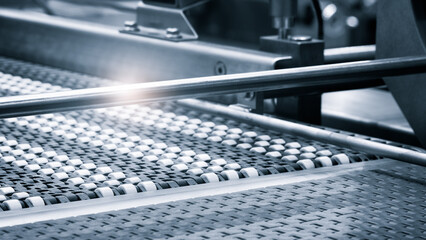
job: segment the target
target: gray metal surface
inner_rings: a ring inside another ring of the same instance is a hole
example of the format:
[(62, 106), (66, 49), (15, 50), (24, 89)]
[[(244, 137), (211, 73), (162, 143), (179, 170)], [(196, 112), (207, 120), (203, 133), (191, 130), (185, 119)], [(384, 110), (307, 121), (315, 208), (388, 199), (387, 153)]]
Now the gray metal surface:
[(230, 239), (358, 239), (425, 239), (426, 223), (425, 207), (426, 197), (426, 168), (395, 162), (390, 162), (380, 168), (353, 172), (333, 177), (223, 195), (212, 196), (147, 206), (125, 210), (37, 223), (0, 229), (1, 236), (7, 239), (35, 238), (40, 239), (68, 239), (72, 238), (85, 239), (213, 239), (221, 238)]
[[(426, 2), (421, 0), (415, 0), (411, 1), (407, 0), (379, 0), (377, 17), (378, 21), (377, 32), (377, 58), (382, 58), (413, 55), (426, 56)], [(424, 148), (426, 145), (426, 126), (425, 122), (426, 116), (426, 96), (424, 92), (426, 88), (426, 74), (414, 74), (409, 76), (386, 78), (384, 79), (387, 85)]]
[(215, 68), (217, 64), (224, 64), (226, 68), (223, 73), (236, 73), (274, 69), (275, 63), (283, 61), (289, 61), (292, 57), (232, 47), (224, 47), (220, 45), (197, 41), (193, 42), (182, 42), (178, 43), (162, 40), (120, 33), (116, 29), (90, 23), (56, 17), (47, 16), (35, 13), (0, 9), (0, 54), (4, 56), (78, 72), (125, 82), (140, 82), (215, 75)]
[(250, 91), (264, 91), (280, 89), (288, 89), (337, 84), (341, 82), (347, 83), (352, 81), (356, 82), (362, 79), (374, 79), (378, 77), (395, 76), (426, 72), (426, 57), (405, 57), (376, 60), (314, 66), (228, 75), (175, 80), (144, 83), (139, 83), (109, 87), (64, 91), (55, 93), (8, 97), (0, 99), (0, 117), (9, 117), (48, 113), (60, 111), (77, 110), (98, 107), (113, 106), (136, 103), (189, 98), (204, 97), (214, 95), (245, 92)]

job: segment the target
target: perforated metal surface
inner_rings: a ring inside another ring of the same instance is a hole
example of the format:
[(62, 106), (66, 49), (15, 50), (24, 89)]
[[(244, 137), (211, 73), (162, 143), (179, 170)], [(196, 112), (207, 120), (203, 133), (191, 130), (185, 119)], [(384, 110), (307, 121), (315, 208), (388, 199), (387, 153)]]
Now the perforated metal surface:
[(221, 238), (244, 239), (256, 238), (277, 239), (408, 239), (425, 239), (426, 227), (426, 207), (425, 168), (402, 163), (398, 163), (376, 170), (356, 172), (338, 177), (230, 194), (155, 205), (127, 210), (25, 225), (0, 229), (1, 236), (7, 239), (29, 238), (46, 239), (66, 239), (70, 238), (87, 239), (166, 239), (216, 239)]

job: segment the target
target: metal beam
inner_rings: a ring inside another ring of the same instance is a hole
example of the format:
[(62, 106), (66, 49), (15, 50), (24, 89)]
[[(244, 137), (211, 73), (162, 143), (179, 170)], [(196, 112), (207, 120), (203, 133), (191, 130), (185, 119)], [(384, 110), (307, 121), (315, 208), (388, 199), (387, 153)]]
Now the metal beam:
[(0, 118), (64, 111), (129, 104), (153, 101), (203, 97), (219, 94), (226, 94), (251, 91), (264, 91), (293, 88), (303, 86), (318, 86), (331, 85), (341, 82), (347, 82), (384, 77), (426, 72), (426, 57), (403, 57), (397, 58), (315, 66), (237, 74), (205, 77), (123, 85), (111, 87), (94, 88), (44, 94), (17, 96), (0, 98)]

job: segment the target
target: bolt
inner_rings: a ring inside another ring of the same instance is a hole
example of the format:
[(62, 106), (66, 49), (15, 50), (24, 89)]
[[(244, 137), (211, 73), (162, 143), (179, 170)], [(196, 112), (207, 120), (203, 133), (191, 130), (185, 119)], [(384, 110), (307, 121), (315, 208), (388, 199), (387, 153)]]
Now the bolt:
[(139, 31), (138, 24), (134, 21), (125, 21), (124, 26), (125, 26), (125, 30), (128, 31)]
[(182, 37), (179, 29), (177, 28), (167, 28), (166, 31), (166, 37), (172, 39), (180, 38)]

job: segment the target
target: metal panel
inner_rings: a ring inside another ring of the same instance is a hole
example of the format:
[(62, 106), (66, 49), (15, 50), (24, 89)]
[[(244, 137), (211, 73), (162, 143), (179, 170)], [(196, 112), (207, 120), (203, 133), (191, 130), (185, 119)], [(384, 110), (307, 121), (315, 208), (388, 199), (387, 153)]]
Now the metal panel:
[[(426, 55), (426, 39), (424, 38), (425, 30), (424, 24), (426, 17), (426, 1), (392, 0), (383, 0), (379, 3), (378, 10), (377, 52), (376, 57), (381, 58), (415, 55)], [(409, 75), (409, 76), (385, 78), (385, 82), (395, 98), (404, 114), (423, 146), (426, 146), (426, 126), (425, 122), (426, 116), (426, 96), (425, 92), (426, 88), (426, 74)], [(417, 11), (415, 15), (414, 8)]]
[[(135, 81), (149, 81), (202, 76), (229, 73), (237, 73), (273, 69), (277, 62), (292, 60), (289, 56), (280, 57), (279, 55), (245, 49), (221, 46), (198, 41), (178, 43), (126, 34), (120, 34), (118, 30), (99, 25), (93, 25), (83, 22), (42, 15), (34, 13), (0, 9), (0, 54), (6, 56), (70, 70), (126, 82)], [(217, 69), (222, 69), (218, 73)]]

